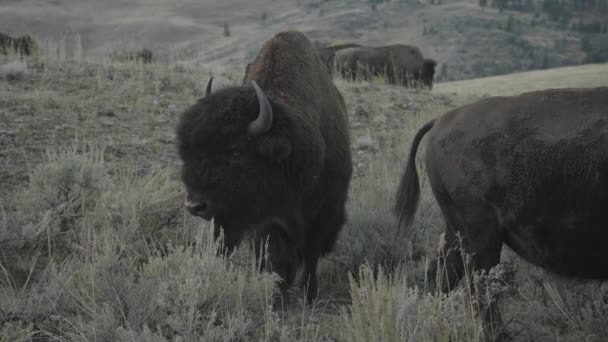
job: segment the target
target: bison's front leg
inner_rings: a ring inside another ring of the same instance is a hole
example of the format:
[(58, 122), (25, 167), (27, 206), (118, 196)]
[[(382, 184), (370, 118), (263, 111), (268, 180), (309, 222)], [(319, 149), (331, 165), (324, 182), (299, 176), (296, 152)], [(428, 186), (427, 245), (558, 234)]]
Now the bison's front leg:
[(262, 270), (268, 270), (272, 272), (276, 272), (281, 278), (279, 285), (280, 293), (280, 298), (275, 298), (274, 306), (279, 308), (288, 301), (288, 297), (287, 290), (294, 280), (297, 269), (299, 265), (301, 256), (297, 247), (290, 237), (287, 224), (278, 219), (274, 219), (269, 222), (262, 224), (255, 228), (255, 248), (256, 258)]

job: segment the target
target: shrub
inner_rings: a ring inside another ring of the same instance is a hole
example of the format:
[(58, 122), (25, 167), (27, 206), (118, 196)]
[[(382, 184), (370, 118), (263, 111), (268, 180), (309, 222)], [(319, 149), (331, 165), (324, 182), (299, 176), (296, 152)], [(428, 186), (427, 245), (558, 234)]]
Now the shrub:
[(352, 304), (343, 311), (344, 328), (347, 341), (483, 341), (482, 323), (475, 315), (470, 294), (465, 288), (459, 288), (448, 294), (431, 295), (417, 287), (409, 288), (407, 278), (404, 274), (397, 272), (391, 276), (386, 274), (380, 268), (376, 273), (370, 266), (362, 266), (358, 274), (358, 282), (350, 275), (349, 279)]
[(36, 239), (53, 237), (62, 234), (71, 234), (86, 211), (93, 209), (101, 193), (107, 189), (110, 184), (108, 169), (104, 163), (102, 148), (95, 146), (83, 145), (47, 152), (47, 161), (35, 167), (29, 175), (29, 183), (22, 193), (16, 196), (15, 200), (18, 217), (8, 230), (8, 235), (2, 240), (13, 239), (23, 239), (32, 241)]
[[(0, 301), (0, 322), (13, 322), (0, 325), (0, 339), (26, 338), (30, 336), (57, 337), (75, 341), (103, 340), (108, 341), (159, 341), (180, 339), (212, 341), (237, 340), (266, 340), (284, 333), (270, 304), (278, 277), (270, 273), (260, 273), (250, 254), (244, 254), (245, 264), (233, 263), (231, 259), (216, 256), (220, 241), (213, 241), (210, 224), (201, 226), (179, 218), (184, 216), (180, 186), (172, 173), (165, 170), (146, 172), (124, 166), (116, 168), (105, 164), (101, 147), (83, 146), (48, 153), (47, 160), (34, 169), (13, 213), (15, 217), (8, 230), (19, 239), (3, 240), (2, 245)], [(22, 268), (24, 281), (15, 281), (16, 268)]]
[(18, 59), (20, 60), (14, 60), (9, 62), (5, 64), (0, 65), (0, 78), (9, 81), (18, 81), (23, 80), (29, 73), (28, 63), (24, 60)]

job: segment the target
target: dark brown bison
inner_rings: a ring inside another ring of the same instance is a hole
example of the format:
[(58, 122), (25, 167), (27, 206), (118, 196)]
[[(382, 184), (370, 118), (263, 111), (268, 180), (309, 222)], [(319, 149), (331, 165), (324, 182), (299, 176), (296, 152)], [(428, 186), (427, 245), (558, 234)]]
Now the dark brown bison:
[(333, 67), (345, 78), (351, 80), (369, 80), (380, 75), (386, 77), (387, 83), (405, 86), (421, 86), (430, 89), (432, 88), (436, 62), (431, 59), (424, 59), (418, 47), (400, 44), (395, 44), (378, 47), (367, 47), (361, 46), (341, 49), (336, 51), (333, 58)]
[(153, 55), (152, 51), (144, 47), (143, 49), (131, 51), (114, 51), (110, 54), (110, 58), (112, 61), (123, 62), (133, 62), (143, 64), (148, 64), (153, 62)]
[[(427, 134), (425, 166), (432, 190), (446, 221), (445, 248), (459, 246), (457, 235), (462, 236), (462, 249), (471, 255), (471, 266), (477, 270), (488, 270), (499, 263), (502, 246), (506, 245), (531, 263), (562, 275), (595, 279), (608, 279), (608, 146), (608, 87), (584, 89), (563, 89), (532, 92), (512, 97), (492, 97), (451, 111), (423, 126), (414, 137), (404, 174), (399, 185), (395, 209), (401, 225), (406, 227), (411, 224), (419, 198), (419, 183), (415, 163), (416, 151), (423, 136)], [(443, 290), (451, 289), (463, 275), (465, 270), (459, 250), (455, 249), (439, 259), (444, 275)], [(430, 280), (436, 275), (436, 268), (429, 271)]]
[(318, 48), (317, 51), (323, 63), (326, 67), (329, 73), (333, 75), (334, 69), (334, 58), (336, 51), (349, 48), (357, 47), (361, 47), (361, 45), (353, 43), (347, 43), (343, 44), (339, 44), (327, 47), (322, 48)]
[(27, 34), (17, 38), (15, 38), (3, 33), (0, 33), (0, 53), (5, 54), (16, 53), (20, 55), (32, 55), (38, 50), (38, 46), (31, 36)]
[(183, 162), (182, 178), (186, 188), (186, 206), (191, 213), (208, 220), (212, 218), (223, 228), (226, 247), (231, 249), (238, 245), (246, 233), (253, 235), (258, 243), (269, 240), (268, 253), (269, 266), (282, 277), (281, 288), (282, 294), (293, 281), (297, 268), (303, 263), (304, 269), (303, 285), (308, 285), (308, 297), (311, 301), (317, 294), (316, 272), (318, 259), (332, 249), (345, 219), (345, 204), (352, 168), (346, 107), (343, 98), (325, 71), (317, 54), (306, 37), (298, 32), (291, 31), (278, 34), (264, 44), (254, 62), (250, 64), (242, 86), (230, 87), (213, 92), (209, 83), (207, 94), (182, 115), (177, 130), (179, 154)]

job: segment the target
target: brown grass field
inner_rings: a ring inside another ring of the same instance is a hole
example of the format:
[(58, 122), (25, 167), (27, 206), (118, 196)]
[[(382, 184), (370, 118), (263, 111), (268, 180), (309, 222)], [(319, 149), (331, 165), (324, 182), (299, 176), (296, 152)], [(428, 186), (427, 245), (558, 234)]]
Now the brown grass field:
[[(203, 94), (207, 78), (214, 74), (216, 87), (239, 84), (250, 49), (272, 36), (277, 28), (292, 25), (321, 37), (318, 8), (303, 1), (299, 8), (283, 1), (255, 0), (247, 10), (228, 15), (241, 2), (179, 1), (171, 6), (161, 1), (147, 1), (145, 5), (116, 1), (85, 5), (73, 0), (28, 1), (0, 3), (0, 22), (15, 32), (27, 28), (18, 19), (26, 12), (36, 32), (50, 32), (42, 53), (35, 57), (0, 56), (0, 341), (446, 341), (483, 341), (482, 324), (475, 314), (469, 284), (462, 284), (449, 295), (428, 293), (424, 273), (435, 254), (443, 218), (423, 176), (422, 203), (409, 234), (398, 232), (391, 212), (393, 197), (413, 136), (422, 124), (453, 108), (487, 96), (509, 95), (547, 88), (608, 86), (608, 64), (593, 64), (437, 83), (431, 92), (386, 85), (383, 79), (359, 83), (335, 80), (346, 101), (350, 117), (355, 173), (349, 193), (348, 219), (334, 252), (320, 264), (320, 297), (311, 307), (303, 304), (304, 293), (295, 288), (290, 294), (294, 302), (283, 317), (271, 310), (270, 301), (277, 275), (258, 272), (247, 242), (227, 259), (215, 257), (216, 242), (210, 240), (210, 224), (190, 216), (184, 208), (174, 130), (178, 115)], [(507, 335), (514, 341), (606, 341), (608, 337), (608, 286), (601, 282), (563, 279), (528, 264), (506, 248), (500, 265), (489, 274), (478, 276), (475, 283), (499, 303)], [(108, 60), (118, 36), (139, 37), (123, 45), (135, 49), (148, 39), (161, 59), (149, 65)], [(369, 9), (369, 4), (346, 5), (331, 0), (324, 15), (351, 16)], [(69, 41), (52, 37), (60, 20), (71, 22), (75, 33)], [(221, 38), (223, 16), (235, 23), (231, 37)], [(267, 27), (260, 24), (258, 5), (268, 10)], [(201, 28), (221, 32), (193, 38)], [(379, 36), (378, 30), (361, 39)], [(154, 41), (154, 34), (168, 34)], [(347, 39), (338, 35), (334, 41)]]

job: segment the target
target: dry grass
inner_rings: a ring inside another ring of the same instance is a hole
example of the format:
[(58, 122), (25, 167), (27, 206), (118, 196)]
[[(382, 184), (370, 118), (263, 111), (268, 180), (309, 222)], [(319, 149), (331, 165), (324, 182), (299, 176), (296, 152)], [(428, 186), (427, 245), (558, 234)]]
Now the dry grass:
[[(8, 124), (0, 129), (1, 195), (0, 214), (0, 341), (27, 340), (43, 336), (58, 341), (163, 341), (167, 340), (242, 341), (473, 341), (481, 339), (480, 322), (472, 312), (472, 300), (466, 283), (448, 296), (427, 294), (424, 276), (428, 258), (434, 255), (443, 220), (423, 178), (423, 199), (412, 232), (405, 237), (397, 231), (390, 210), (397, 181), (401, 173), (412, 136), (422, 124), (458, 104), (487, 95), (504, 95), (532, 90), (547, 84), (553, 87), (607, 85), (606, 65), (594, 65), (459, 82), (440, 84), (431, 92), (388, 86), (381, 80), (359, 83), (336, 80), (350, 109), (356, 168), (348, 203), (349, 219), (334, 253), (323, 260), (320, 270), (321, 299), (312, 307), (303, 306), (301, 292), (293, 290), (294, 301), (284, 318), (268, 309), (275, 276), (255, 273), (255, 264), (247, 247), (228, 259), (215, 257), (215, 243), (209, 240), (209, 226), (189, 216), (181, 207), (182, 195), (173, 132), (177, 114), (200, 95), (210, 72), (215, 71), (219, 86), (239, 83), (238, 73), (224, 73), (175, 60), (172, 64), (92, 63), (85, 57), (61, 53), (27, 60), (27, 74), (17, 80), (0, 79), (0, 120)], [(505, 260), (514, 260), (516, 272), (501, 303), (508, 329), (518, 341), (604, 339), (607, 308), (602, 300), (608, 289), (593, 282), (578, 283), (549, 276), (505, 252)]]
[[(151, 0), (132, 2), (113, 0), (104, 1), (62, 0), (44, 1), (25, 0), (3, 2), (0, 17), (3, 31), (10, 34), (31, 33), (37, 41), (53, 40), (66, 47), (68, 56), (79, 38), (83, 48), (81, 53), (101, 61), (111, 49), (134, 49), (149, 48), (163, 61), (172, 60), (176, 53), (194, 63), (203, 62), (217, 69), (239, 69), (253, 58), (262, 43), (277, 32), (294, 29), (304, 32), (314, 41), (322, 45), (345, 42), (355, 42), (372, 46), (395, 43), (411, 44), (420, 47), (423, 54), (436, 60), (441, 65), (447, 66), (447, 76), (453, 79), (469, 78), (481, 75), (538, 67), (538, 52), (548, 50), (552, 61), (558, 65), (580, 63), (585, 56), (580, 47), (580, 35), (569, 30), (558, 29), (552, 25), (529, 25), (534, 14), (507, 11), (501, 14), (496, 8), (480, 8), (475, 0), (446, 1), (439, 7), (427, 1), (381, 1), (372, 11), (369, 0), (299, 0), (293, 1), (261, 0), (230, 0), (216, 1), (183, 0), (173, 1)], [(522, 22), (521, 32), (507, 32), (503, 28), (510, 14)], [(223, 22), (228, 23), (231, 33), (230, 37), (223, 37)]]
[(10, 82), (15, 81), (23, 80), (27, 75), (29, 70), (26, 60), (21, 60), (15, 57), (15, 59), (4, 64), (0, 65), (0, 78)]
[(471, 100), (482, 97), (491, 96), (503, 96), (516, 95), (521, 93), (545, 89), (558, 88), (583, 87), (595, 87), (608, 85), (608, 64), (592, 64), (580, 66), (566, 67), (552, 69), (539, 71), (533, 71), (499, 76), (480, 78), (470, 80), (439, 83), (434, 87), (433, 92), (439, 94), (449, 94), (465, 100)]

